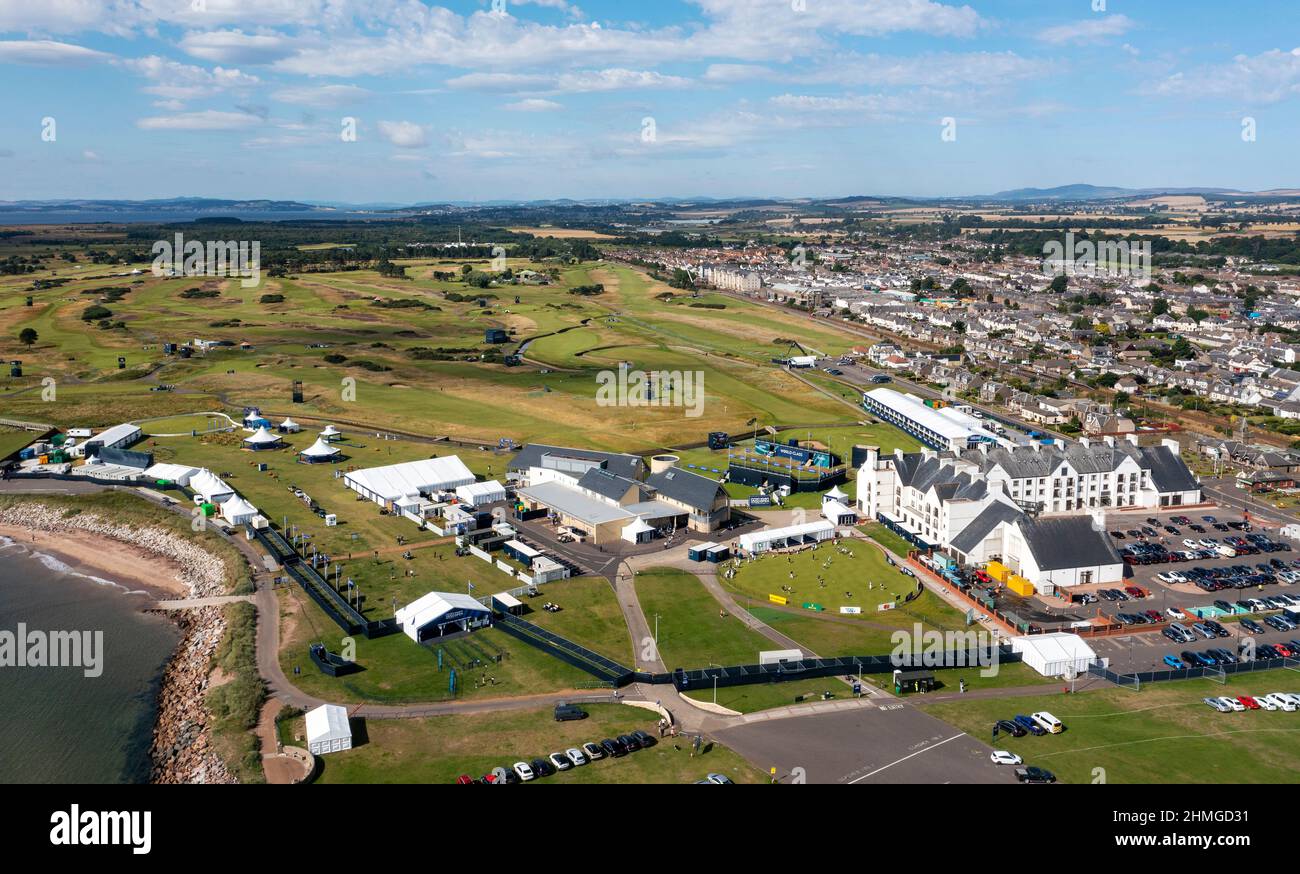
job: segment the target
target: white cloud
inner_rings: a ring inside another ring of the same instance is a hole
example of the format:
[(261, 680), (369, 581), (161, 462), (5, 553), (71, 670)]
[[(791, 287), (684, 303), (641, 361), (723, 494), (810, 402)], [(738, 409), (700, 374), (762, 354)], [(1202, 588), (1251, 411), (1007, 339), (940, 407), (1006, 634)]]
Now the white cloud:
[(453, 89), (518, 93), (582, 93), (624, 90), (659, 89), (675, 89), (689, 87), (692, 83), (690, 79), (648, 71), (612, 68), (551, 74), (494, 73), (472, 73), (447, 80), (446, 85)]
[(379, 121), (377, 127), (381, 136), (392, 145), (401, 148), (422, 148), (427, 145), (427, 132), (425, 128), (415, 123), (407, 121)]
[(331, 108), (359, 103), (369, 98), (372, 93), (366, 89), (351, 85), (326, 85), (318, 86), (286, 87), (272, 93), (272, 98), (282, 102), (321, 108)]
[(1290, 51), (1272, 50), (1254, 56), (1238, 55), (1228, 64), (1206, 66), (1188, 73), (1179, 72), (1147, 87), (1146, 92), (1162, 95), (1199, 98), (1210, 97), (1228, 98), (1251, 103), (1273, 103), (1300, 94), (1300, 47)]
[(77, 45), (47, 40), (27, 40), (25, 41), (0, 41), (0, 62), (46, 66), (79, 66), (111, 60), (113, 56)]
[(1048, 28), (1037, 34), (1037, 39), (1052, 45), (1085, 44), (1100, 42), (1125, 34), (1134, 27), (1134, 22), (1125, 15), (1098, 16)]
[(146, 57), (121, 61), (122, 66), (156, 83), (142, 89), (147, 93), (169, 100), (189, 100), (233, 90), (246, 90), (260, 83), (258, 78), (244, 73), (237, 69), (227, 69), (219, 66), (209, 70), (153, 55)]
[(510, 111), (521, 112), (547, 112), (563, 109), (563, 105), (554, 101), (538, 98), (529, 98), (509, 104), (506, 104), (504, 108)]
[(960, 86), (990, 87), (1040, 77), (1054, 69), (1048, 62), (1024, 58), (1011, 51), (1001, 52), (930, 53), (909, 57), (872, 55), (837, 55), (833, 61), (805, 72), (797, 72), (783, 78), (804, 84), (821, 83), (850, 86), (946, 88)]
[(292, 54), (294, 50), (293, 41), (279, 35), (261, 34), (247, 34), (238, 30), (187, 33), (180, 41), (179, 45), (182, 50), (191, 55), (208, 61), (222, 63), (267, 64)]
[(151, 130), (217, 131), (242, 129), (265, 124), (265, 120), (257, 115), (245, 112), (236, 112), (209, 110), (177, 113), (171, 115), (140, 118), (136, 123), (140, 129)]

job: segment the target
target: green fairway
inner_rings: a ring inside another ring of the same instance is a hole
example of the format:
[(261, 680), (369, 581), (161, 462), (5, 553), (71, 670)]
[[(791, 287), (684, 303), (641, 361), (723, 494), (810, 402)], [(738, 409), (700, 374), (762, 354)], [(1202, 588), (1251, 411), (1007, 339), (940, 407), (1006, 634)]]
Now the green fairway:
[(33, 442), (37, 435), (31, 432), (0, 427), (0, 459), (5, 459), (15, 454)]
[[(639, 729), (656, 738), (657, 716), (651, 711), (626, 705), (606, 704), (581, 704), (590, 716), (582, 721), (555, 722), (549, 709), (397, 720), (366, 720), (364, 742), (347, 751), (322, 756), (318, 783), (416, 783), (451, 784), (462, 773), (477, 778), (497, 767), (510, 768), (516, 761), (526, 761)], [(635, 784), (694, 783), (710, 773), (722, 773), (737, 783), (766, 782), (766, 775), (720, 744), (706, 741), (701, 754), (692, 757), (690, 740), (683, 737), (661, 739), (655, 746), (615, 759), (607, 758), (532, 781), (536, 785), (579, 783), (620, 783)], [(300, 736), (302, 719), (296, 719), (292, 734)]]
[(637, 595), (651, 630), (655, 628), (657, 615), (659, 631), (658, 645), (662, 660), (669, 668), (703, 668), (710, 664), (731, 665), (757, 663), (759, 651), (777, 648), (770, 640), (744, 626), (733, 615), (720, 616), (720, 607), (694, 575), (674, 569), (654, 568), (637, 574), (635, 580)]
[[(1066, 724), (1063, 734), (1014, 738), (1002, 734), (995, 746), (1021, 754), (1027, 763), (1051, 770), (1064, 782), (1083, 783), (1103, 781), (1114, 783), (1296, 783), (1300, 776), (1300, 713), (1253, 711), (1219, 714), (1201, 701), (1205, 696), (1248, 695), (1300, 691), (1300, 672), (1282, 670), (1232, 676), (1226, 686), (1207, 679), (1148, 684), (1139, 692), (1111, 687), (1077, 693), (1001, 699), (972, 699), (925, 705), (926, 711), (988, 743), (993, 722), (1045, 709)], [(912, 700), (924, 705), (923, 696)]]

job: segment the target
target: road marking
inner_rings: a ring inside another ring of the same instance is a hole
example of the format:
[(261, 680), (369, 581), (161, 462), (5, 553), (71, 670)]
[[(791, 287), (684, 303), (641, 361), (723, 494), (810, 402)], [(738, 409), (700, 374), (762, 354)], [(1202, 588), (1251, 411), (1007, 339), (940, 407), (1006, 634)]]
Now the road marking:
[(932, 745), (912, 753), (855, 779), (850, 781), (849, 785), (859, 782), (905, 761), (941, 746), (951, 741), (965, 736), (963, 732)]

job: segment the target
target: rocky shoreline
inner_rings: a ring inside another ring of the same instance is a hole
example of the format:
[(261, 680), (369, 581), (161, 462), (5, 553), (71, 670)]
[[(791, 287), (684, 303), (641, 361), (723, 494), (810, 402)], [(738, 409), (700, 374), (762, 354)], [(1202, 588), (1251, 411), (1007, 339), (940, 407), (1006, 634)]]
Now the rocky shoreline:
[[(152, 783), (237, 783), (212, 745), (209, 714), (204, 702), (209, 685), (212, 657), (227, 627), (221, 607), (205, 607), (200, 609), (165, 612), (182, 630), (182, 639), (164, 671), (157, 702), (157, 714), (150, 751)], [(122, 542), (175, 562), (179, 569), (179, 577), (192, 599), (225, 594), (226, 569), (223, 561), (192, 542), (160, 527), (139, 528), (117, 523), (87, 511), (68, 516), (61, 511), (36, 503), (0, 508), (0, 524), (45, 532), (81, 532)]]

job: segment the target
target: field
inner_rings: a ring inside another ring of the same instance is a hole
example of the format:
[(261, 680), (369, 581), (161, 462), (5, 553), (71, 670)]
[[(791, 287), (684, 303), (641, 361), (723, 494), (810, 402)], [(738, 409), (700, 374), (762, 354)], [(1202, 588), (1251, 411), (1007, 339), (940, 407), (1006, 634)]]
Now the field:
[(1110, 688), (1073, 694), (1009, 699), (964, 700), (928, 705), (926, 711), (988, 742), (994, 721), (1046, 709), (1067, 725), (1063, 734), (1040, 737), (1000, 737), (994, 745), (1021, 754), (1027, 763), (1053, 771), (1062, 782), (1085, 783), (1103, 781), (1114, 783), (1295, 783), (1300, 777), (1300, 713), (1254, 711), (1220, 714), (1201, 702), (1205, 696), (1266, 694), (1275, 691), (1300, 692), (1300, 674), (1292, 670), (1233, 676), (1226, 686), (1207, 679), (1150, 684), (1140, 692)]
[[(459, 275), (458, 268), (487, 269), (486, 261), (446, 262), (414, 259), (402, 261), (406, 280), (361, 270), (262, 279), (254, 289), (224, 278), (169, 279), (127, 270), (47, 269), (23, 276), (0, 276), (0, 355), (24, 360), (24, 377), (0, 380), (7, 415), (69, 426), (106, 426), (125, 421), (258, 406), (270, 414), (331, 420), (372, 431), (387, 429), (443, 433), (495, 445), (499, 437), (565, 443), (579, 430), (587, 446), (648, 451), (705, 438), (709, 430), (741, 431), (752, 418), (764, 424), (837, 425), (855, 421), (854, 410), (817, 394), (769, 362), (787, 336), (832, 353), (849, 348), (852, 338), (792, 314), (713, 295), (689, 300), (631, 268), (599, 262), (563, 266), (510, 258), (510, 270), (533, 269), (554, 278), (549, 285), (494, 284), (486, 289), (470, 288), (459, 279), (434, 278), (434, 271)], [(704, 383), (699, 407), (597, 405), (597, 375), (622, 363), (647, 371), (699, 372)], [(189, 359), (162, 354), (162, 342), (197, 338), (230, 345), (199, 350)], [(485, 328), (504, 328), (511, 339), (504, 347), (484, 342)], [(523, 365), (507, 368), (500, 355), (525, 347)], [(31, 327), (40, 337), (30, 348), (17, 342), (18, 331)], [(91, 304), (111, 311), (103, 321), (81, 318)], [(55, 401), (41, 399), (41, 380), (56, 380)], [(569, 294), (570, 289), (600, 283), (606, 289), (598, 295)], [(289, 404), (293, 382), (302, 382), (305, 404)], [(67, 284), (36, 289), (34, 281)]]
[[(485, 629), (438, 646), (420, 646), (402, 633), (371, 640), (355, 636), (355, 658), (364, 670), (335, 679), (318, 671), (308, 658), (308, 645), (323, 641), (331, 651), (339, 652), (344, 643), (341, 630), (295, 586), (283, 589), (280, 596), (282, 624), (280, 665), (298, 689), (334, 702), (356, 703), (407, 704), (471, 698), (494, 698), (569, 690), (589, 690), (596, 685), (593, 677), (495, 629)], [(486, 663), (474, 668), (469, 660), (476, 655)], [(451, 671), (456, 670), (456, 690), (451, 691)], [(443, 649), (443, 667), (439, 669), (437, 651)], [(498, 654), (502, 654), (501, 662), (488, 661)]]
[(668, 668), (702, 668), (711, 664), (728, 665), (757, 663), (759, 651), (776, 648), (768, 639), (744, 626), (734, 616), (722, 615), (717, 603), (694, 575), (673, 569), (659, 568), (638, 573), (635, 579), (637, 595), (649, 625), (654, 630), (658, 615), (659, 653)]
[[(498, 766), (505, 767), (575, 746), (639, 729), (657, 738), (655, 713), (640, 708), (611, 704), (582, 705), (590, 716), (582, 721), (554, 722), (549, 710), (391, 720), (370, 720), (365, 723), (364, 742), (350, 750), (321, 757), (320, 783), (451, 783), (462, 773), (476, 778)], [(538, 784), (593, 783), (694, 783), (709, 773), (723, 773), (737, 783), (766, 782), (766, 776), (728, 749), (705, 739), (702, 754), (692, 757), (688, 738), (663, 739), (653, 747), (616, 759), (605, 759), (534, 781)]]

